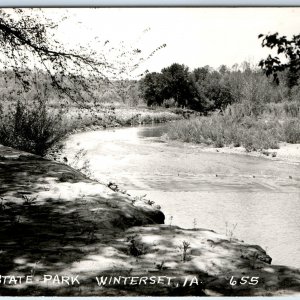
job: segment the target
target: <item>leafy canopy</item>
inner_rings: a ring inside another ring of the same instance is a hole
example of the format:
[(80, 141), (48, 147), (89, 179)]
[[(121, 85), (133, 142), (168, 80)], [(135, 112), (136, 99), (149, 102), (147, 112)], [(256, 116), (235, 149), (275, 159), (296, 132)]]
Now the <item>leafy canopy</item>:
[[(265, 35), (261, 34), (257, 37), (262, 38), (262, 47), (267, 47), (271, 49), (276, 49), (277, 56), (269, 55), (267, 58), (260, 61), (259, 65), (265, 72), (267, 76), (272, 75), (275, 82), (278, 84), (279, 80), (278, 73), (288, 70), (288, 84), (290, 88), (297, 84), (297, 82), (300, 76), (300, 35), (294, 35), (290, 40), (285, 36), (279, 36), (277, 32), (273, 34)], [(280, 59), (279, 55), (283, 55), (285, 59), (285, 62)]]
[(225, 78), (228, 72), (229, 72), (224, 65), (221, 69), (221, 73), (214, 71), (208, 66), (202, 68), (198, 68), (190, 72), (188, 68), (184, 65), (175, 63), (170, 66), (162, 69), (160, 73), (149, 73), (141, 80), (140, 85), (141, 92), (147, 103), (150, 106), (154, 104), (161, 105), (171, 99), (173, 100), (176, 106), (189, 108), (206, 113), (210, 110), (219, 109), (223, 109), (234, 100), (229, 89), (229, 85)]
[[(66, 97), (84, 107), (86, 99), (95, 101), (99, 98), (97, 92), (100, 85), (114, 85), (115, 80), (125, 77), (138, 68), (143, 61), (153, 56), (156, 51), (166, 46), (165, 44), (156, 48), (146, 57), (142, 57), (141, 49), (126, 49), (122, 46), (119, 47), (117, 55), (113, 62), (109, 62), (103, 51), (96, 51), (89, 45), (82, 46), (78, 49), (67, 50), (65, 45), (55, 39), (55, 32), (60, 24), (66, 17), (62, 18), (61, 22), (56, 23), (49, 19), (45, 18), (42, 10), (34, 9), (0, 9), (0, 68), (5, 72), (9, 72), (13, 71), (17, 80), (21, 83), (25, 91), (29, 91), (36, 86), (32, 79), (32, 70), (42, 70), (47, 76), (52, 86), (58, 93), (58, 97)], [(103, 49), (111, 46), (108, 40), (102, 44)], [(112, 46), (106, 53), (115, 50)], [(76, 34), (76, 28), (74, 28), (74, 37)]]

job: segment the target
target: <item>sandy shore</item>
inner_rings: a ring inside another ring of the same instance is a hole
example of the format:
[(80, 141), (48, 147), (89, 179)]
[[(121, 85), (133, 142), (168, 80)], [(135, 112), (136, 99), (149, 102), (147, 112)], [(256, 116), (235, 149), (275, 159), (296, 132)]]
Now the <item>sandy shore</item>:
[(255, 151), (247, 152), (244, 147), (228, 147), (228, 146), (220, 148), (212, 147), (204, 145), (195, 145), (195, 147), (200, 147), (202, 151), (207, 152), (214, 152), (230, 154), (246, 155), (250, 156), (261, 157), (267, 158), (273, 160), (279, 160), (292, 163), (300, 163), (300, 144), (280, 143), (279, 149), (269, 149), (261, 151)]

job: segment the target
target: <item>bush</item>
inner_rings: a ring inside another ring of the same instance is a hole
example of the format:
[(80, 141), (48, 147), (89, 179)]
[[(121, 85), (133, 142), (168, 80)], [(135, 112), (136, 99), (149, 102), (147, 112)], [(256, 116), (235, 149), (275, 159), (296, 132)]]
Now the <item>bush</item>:
[(62, 125), (61, 113), (51, 114), (50, 115), (44, 102), (35, 102), (36, 105), (32, 107), (26, 106), (18, 100), (15, 110), (10, 110), (5, 113), (4, 110), (0, 111), (1, 116), (0, 125), (0, 143), (4, 145), (43, 156), (49, 148), (60, 140), (65, 136), (66, 132)]
[(300, 143), (300, 120), (298, 119), (290, 119), (292, 120), (288, 120), (283, 123), (283, 130), (285, 138), (285, 141), (289, 143)]
[(251, 117), (244, 117), (242, 120), (238, 121), (233, 117), (228, 115), (214, 114), (212, 116), (196, 118), (189, 120), (183, 120), (173, 124), (168, 124), (168, 137), (171, 139), (177, 139), (186, 142), (203, 143), (217, 147), (230, 146), (244, 146), (247, 151), (252, 151), (266, 149), (277, 149), (279, 142), (283, 135), (282, 132), (282, 127), (279, 122), (268, 122)]
[(267, 116), (274, 116), (274, 117), (283, 119), (286, 118), (295, 118), (300, 117), (300, 102), (298, 101), (283, 101), (285, 102), (275, 103), (268, 103), (265, 105), (264, 112)]
[(291, 102), (284, 102), (284, 109), (287, 116), (295, 118), (298, 117), (300, 117), (300, 102), (298, 101), (293, 101)]

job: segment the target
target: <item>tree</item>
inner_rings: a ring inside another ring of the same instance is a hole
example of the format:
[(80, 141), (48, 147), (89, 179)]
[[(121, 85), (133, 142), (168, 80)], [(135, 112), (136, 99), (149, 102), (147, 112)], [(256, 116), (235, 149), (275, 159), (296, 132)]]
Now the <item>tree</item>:
[(152, 106), (154, 104), (158, 105), (162, 105), (164, 98), (164, 85), (162, 77), (162, 74), (156, 72), (152, 72), (152, 73), (145, 74), (147, 75), (140, 81), (140, 90), (143, 97), (146, 101), (148, 106)]
[(199, 68), (195, 69), (191, 75), (191, 80), (193, 83), (193, 88), (194, 94), (193, 100), (191, 103), (191, 107), (196, 110), (201, 111), (205, 113), (211, 110), (219, 109), (221, 110), (233, 102), (233, 98), (231, 92), (229, 82), (225, 79), (229, 72), (226, 66), (222, 66), (222, 72), (210, 71), (210, 67)]
[(175, 63), (170, 66), (166, 68), (162, 69), (161, 73), (162, 75), (162, 80), (164, 85), (163, 94), (163, 99), (169, 99), (173, 98), (178, 106), (184, 107), (188, 106), (189, 101), (192, 96), (190, 86), (191, 88), (191, 84), (189, 78), (189, 71), (187, 66)]
[(257, 37), (262, 38), (262, 47), (267, 47), (271, 49), (275, 48), (278, 55), (283, 55), (286, 61), (284, 62), (277, 56), (273, 56), (269, 55), (267, 58), (260, 61), (259, 65), (265, 72), (267, 76), (272, 75), (274, 80), (278, 85), (279, 79), (278, 73), (288, 70), (288, 86), (291, 88), (297, 84), (300, 77), (300, 35), (294, 35), (290, 40), (285, 36), (279, 36), (277, 32), (276, 34), (265, 35), (261, 34)]
[(218, 69), (218, 70), (221, 75), (226, 75), (224, 74), (229, 73), (229, 70), (227, 66), (225, 65), (221, 65)]
[[(95, 51), (88, 45), (85, 47), (82, 46), (78, 49), (68, 50), (60, 43), (56, 39), (55, 32), (57, 29), (58, 25), (41, 14), (42, 10), (32, 9), (18, 9), (8, 10), (0, 9), (0, 65), (5, 73), (13, 70), (16, 79), (21, 83), (24, 90), (28, 91), (34, 87), (34, 83), (31, 75), (34, 70), (41, 70), (46, 74), (53, 89), (57, 91), (59, 97), (66, 97), (83, 107), (89, 107), (86, 100), (97, 102), (98, 96), (97, 91), (100, 85), (113, 85), (114, 80), (128, 74), (137, 68), (141, 62), (150, 57), (158, 50), (166, 46), (165, 44), (156, 48), (148, 57), (143, 58), (140, 49), (123, 49), (121, 46), (118, 55), (119, 61), (110, 63), (103, 53)], [(103, 47), (109, 47), (109, 41), (104, 41)], [(127, 61), (121, 60), (126, 55), (131, 57)]]
[(210, 67), (206, 66), (207, 67), (203, 67), (194, 69), (190, 75), (190, 79), (192, 87), (192, 92), (193, 96), (191, 101), (190, 102), (190, 106), (192, 109), (206, 113), (208, 111), (213, 107), (213, 101), (211, 101), (210, 96), (211, 95), (207, 95), (207, 89), (206, 85), (210, 70)]
[(155, 72), (149, 73), (141, 80), (140, 84), (140, 88), (143, 98), (147, 101), (147, 105), (154, 105), (152, 104), (162, 105), (163, 101), (170, 99), (174, 99), (177, 106), (187, 107), (192, 96), (191, 89), (191, 83), (190, 81), (188, 67), (175, 63), (170, 66), (162, 69), (160, 73)]
[[(0, 143), (12, 147), (42, 155), (46, 153), (47, 149), (64, 136), (67, 132), (67, 126), (65, 126), (63, 115), (69, 107), (70, 101), (77, 103), (80, 108), (88, 108), (90, 113), (97, 114), (99, 108), (98, 101), (105, 92), (113, 90), (123, 99), (127, 98), (128, 94), (132, 93), (127, 83), (123, 86), (120, 82), (138, 68), (141, 63), (149, 58), (166, 45), (158, 47), (145, 57), (141, 50), (133, 47), (128, 49), (121, 42), (119, 47), (111, 46), (108, 40), (101, 44), (102, 48), (95, 50), (96, 46), (84, 45), (71, 50), (65, 41), (60, 42), (57, 38), (58, 25), (63, 21), (65, 17), (59, 22), (54, 22), (44, 17), (43, 10), (35, 9), (0, 9), (0, 57), (1, 87), (7, 86), (0, 103)], [(49, 109), (49, 94), (54, 101), (53, 108)], [(115, 55), (108, 60), (105, 53), (109, 51)]]
[(185, 65), (175, 63), (170, 66), (162, 69), (161, 73), (153, 73), (147, 74), (140, 84), (142, 95), (149, 105), (155, 104), (160, 105), (165, 101), (163, 100), (173, 99), (178, 107), (186, 107), (205, 113), (211, 110), (219, 109), (223, 109), (229, 104), (233, 103), (233, 98), (228, 80), (224, 79), (231, 73), (224, 65), (222, 69), (224, 72), (220, 73), (207, 66), (201, 68), (197, 68), (190, 73), (189, 70)]
[(207, 77), (210, 71), (208, 66), (205, 67), (197, 68), (193, 70), (192, 75), (193, 79), (195, 82), (204, 81)]

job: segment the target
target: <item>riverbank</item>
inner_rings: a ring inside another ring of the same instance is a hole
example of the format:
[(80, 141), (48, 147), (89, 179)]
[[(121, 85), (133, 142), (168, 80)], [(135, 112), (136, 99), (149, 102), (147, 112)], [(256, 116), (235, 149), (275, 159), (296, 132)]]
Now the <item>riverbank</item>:
[[(210, 230), (200, 229), (189, 230), (167, 225), (161, 225), (164, 221), (164, 215), (154, 203), (141, 197), (133, 197), (114, 191), (90, 179), (66, 165), (53, 162), (30, 154), (5, 147), (0, 147), (0, 185), (2, 226), (0, 230), (1, 238), (1, 275), (21, 276), (30, 275), (34, 276), (34, 282), (26, 284), (0, 284), (0, 295), (70, 295), (74, 296), (101, 295), (246, 295), (294, 295), (300, 292), (300, 271), (292, 268), (270, 265), (271, 259), (261, 247), (247, 244), (232, 237), (218, 234)], [(96, 276), (120, 276), (134, 278), (131, 285), (112, 284), (101, 287), (97, 286)], [(81, 285), (69, 286), (56, 282), (43, 281), (44, 274), (78, 276)], [(239, 281), (242, 276), (259, 277), (257, 285), (243, 284), (230, 285), (232, 276)], [(142, 277), (165, 276), (164, 283), (146, 284), (134, 284)], [(167, 284), (166, 277), (175, 277), (171, 283)]]
[(109, 108), (105, 109), (103, 108), (95, 111), (91, 110), (77, 109), (70, 109), (64, 119), (65, 126), (67, 127), (70, 134), (80, 132), (98, 130), (109, 128), (114, 128), (152, 124), (156, 124), (179, 120), (187, 117), (187, 114), (191, 114), (190, 111), (182, 109), (173, 109), (155, 108), (153, 109), (141, 107), (131, 108), (125, 107), (113, 108), (115, 109)]
[(245, 152), (249, 153), (254, 152), (255, 157), (260, 153), (266, 156), (277, 157), (288, 160), (299, 159), (300, 155), (298, 150), (300, 143), (300, 124), (298, 118), (287, 117), (280, 119), (271, 115), (240, 117), (238, 118), (225, 112), (225, 114), (214, 114), (210, 116), (194, 118), (190, 120), (183, 120), (170, 124), (166, 129), (165, 139), (174, 140), (200, 145), (205, 149), (217, 148), (216, 151), (220, 151), (224, 153), (233, 153), (237, 154)]
[[(194, 146), (204, 152), (211, 153), (222, 153), (226, 154), (245, 155), (249, 156), (266, 158), (272, 160), (277, 161), (281, 161), (285, 162), (290, 163), (300, 164), (300, 144), (279, 143), (279, 149), (267, 149), (259, 151), (250, 151), (252, 152), (247, 151), (245, 147), (234, 147), (230, 146), (218, 147), (214, 147), (202, 144), (203, 145), (195, 144)], [(177, 142), (170, 142), (173, 143)]]
[(194, 112), (189, 110), (181, 109), (169, 109), (157, 108), (153, 109), (145, 108), (132, 108), (130, 109), (122, 107), (124, 108), (112, 109), (108, 109), (96, 112), (89, 110), (84, 110), (72, 109), (68, 112), (67, 116), (63, 118), (63, 126), (65, 129), (64, 139), (59, 142), (54, 144), (51, 148), (47, 150), (45, 157), (57, 161), (63, 161), (64, 153), (62, 152), (63, 142), (67, 137), (77, 133), (118, 128), (127, 128), (125, 127), (153, 124), (158, 124), (170, 122), (187, 118)]
[(168, 122), (184, 118), (187, 111), (183, 109), (149, 108), (145, 107), (136, 107), (132, 108), (127, 106), (113, 107), (98, 106), (93, 108), (87, 109), (72, 106), (62, 109), (56, 106), (50, 108), (44, 103), (38, 103), (34, 105), (27, 106), (18, 102), (16, 108), (11, 107), (7, 107), (2, 111), (0, 121), (0, 143), (6, 146), (43, 156), (52, 148), (57, 148), (59, 142), (71, 134), (78, 132), (88, 131), (100, 129), (131, 126), (133, 125), (152, 124)]

